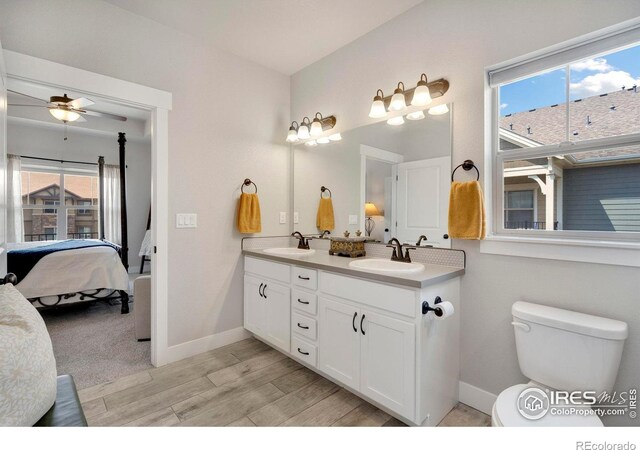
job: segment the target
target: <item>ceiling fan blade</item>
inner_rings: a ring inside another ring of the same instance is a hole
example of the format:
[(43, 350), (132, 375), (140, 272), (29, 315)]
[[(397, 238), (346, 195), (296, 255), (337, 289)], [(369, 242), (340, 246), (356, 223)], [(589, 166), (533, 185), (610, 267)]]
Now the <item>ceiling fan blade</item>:
[(44, 105), (37, 105), (19, 104), (15, 104), (9, 103), (8, 106), (14, 106), (31, 107), (39, 107), (37, 108), (47, 107)]
[(7, 92), (11, 92), (11, 93), (27, 97), (37, 100), (46, 104), (49, 104), (49, 101), (38, 98), (30, 95), (15, 91), (8, 89), (7, 88)]
[(81, 109), (85, 107), (86, 106), (93, 105), (95, 102), (86, 98), (82, 97), (71, 101), (67, 103), (67, 105), (75, 109)]
[(85, 111), (81, 113), (83, 114), (96, 117), (101, 117), (115, 120), (124, 121), (122, 122), (127, 121), (127, 117), (121, 116), (116, 115), (108, 113), (93, 111), (89, 110), (85, 110)]
[(86, 118), (85, 120), (80, 114), (80, 117), (73, 122), (77, 123), (82, 122), (87, 122)]

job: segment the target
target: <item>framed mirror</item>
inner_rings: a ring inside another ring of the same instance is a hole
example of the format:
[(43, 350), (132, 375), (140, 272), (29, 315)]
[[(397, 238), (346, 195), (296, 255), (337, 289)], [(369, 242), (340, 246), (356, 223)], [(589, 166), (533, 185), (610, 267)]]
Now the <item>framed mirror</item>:
[(415, 245), (421, 235), (427, 236), (420, 244), (449, 249), (451, 245), (447, 235), (448, 202), (452, 164), (451, 160), (452, 128), (452, 105), (448, 104), (448, 112), (440, 115), (428, 115), (420, 120), (406, 120), (400, 125), (391, 125), (384, 121), (364, 126), (341, 133), (342, 140), (313, 146), (298, 144), (293, 147), (293, 229), (306, 235), (321, 234), (325, 228), (318, 225), (317, 215), (321, 197), (330, 198), (333, 207), (334, 225), (330, 236), (342, 236), (346, 230), (353, 236), (359, 229), (370, 241), (384, 243), (393, 237)]

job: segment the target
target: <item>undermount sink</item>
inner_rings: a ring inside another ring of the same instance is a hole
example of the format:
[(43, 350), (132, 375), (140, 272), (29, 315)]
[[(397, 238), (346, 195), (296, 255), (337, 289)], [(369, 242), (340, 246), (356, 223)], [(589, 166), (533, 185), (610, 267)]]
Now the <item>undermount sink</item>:
[(314, 249), (310, 249), (288, 248), (269, 248), (264, 250), (265, 253), (287, 256), (299, 256), (310, 255), (316, 252)]
[(380, 273), (397, 274), (412, 274), (420, 272), (424, 270), (424, 264), (413, 262), (409, 263), (394, 261), (378, 258), (372, 258), (368, 259), (362, 259), (351, 261), (348, 266), (351, 268), (376, 272)]

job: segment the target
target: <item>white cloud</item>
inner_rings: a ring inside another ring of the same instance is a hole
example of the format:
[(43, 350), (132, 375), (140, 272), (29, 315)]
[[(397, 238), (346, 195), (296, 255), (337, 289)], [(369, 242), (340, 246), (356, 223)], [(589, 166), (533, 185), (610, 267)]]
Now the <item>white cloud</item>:
[(613, 67), (607, 63), (606, 59), (602, 58), (593, 58), (571, 64), (570, 69), (577, 72), (586, 71), (606, 72), (614, 70), (614, 67)]
[(503, 103), (500, 105), (500, 109), (504, 109), (508, 107), (508, 104), (507, 103)]
[(609, 71), (609, 72), (590, 75), (578, 82), (574, 83), (570, 83), (571, 97), (575, 99), (582, 98), (612, 92), (619, 90), (624, 86), (630, 88), (635, 84), (640, 86), (640, 78), (634, 79), (628, 72), (622, 71)]

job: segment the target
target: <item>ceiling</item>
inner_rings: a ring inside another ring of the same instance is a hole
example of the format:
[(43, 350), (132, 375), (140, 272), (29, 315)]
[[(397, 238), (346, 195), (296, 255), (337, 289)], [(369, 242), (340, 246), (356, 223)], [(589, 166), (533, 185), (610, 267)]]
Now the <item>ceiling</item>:
[(419, 0), (182, 0), (104, 0), (110, 3), (136, 14), (204, 40), (216, 47), (255, 62), (284, 74), (290, 75), (335, 51), (423, 1)]

